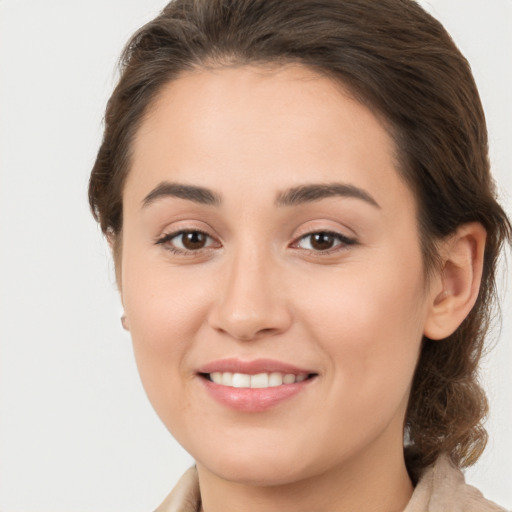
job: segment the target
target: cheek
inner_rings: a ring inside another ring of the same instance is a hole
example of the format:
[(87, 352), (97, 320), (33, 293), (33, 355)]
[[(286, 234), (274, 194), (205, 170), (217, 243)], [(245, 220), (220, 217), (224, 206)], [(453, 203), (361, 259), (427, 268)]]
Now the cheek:
[(161, 353), (179, 351), (183, 344), (190, 340), (190, 336), (200, 328), (204, 319), (208, 294), (205, 285), (209, 280), (196, 270), (175, 272), (167, 262), (153, 262), (134, 257), (127, 257), (123, 270), (123, 304), (127, 315), (134, 344), (143, 344), (147, 350)]
[(361, 267), (361, 272), (343, 271), (325, 277), (317, 276), (315, 287), (302, 299), (300, 317), (307, 319), (306, 328), (310, 337), (316, 339), (319, 347), (327, 354), (330, 366), (328, 374), (345, 390), (352, 390), (345, 396), (357, 396), (379, 408), (388, 398), (398, 403), (408, 391), (419, 354), (422, 338), (424, 314), (424, 288), (422, 268), (420, 263), (416, 269), (405, 275), (389, 266), (379, 267), (375, 266)]
[(294, 285), (297, 301), (301, 310), (299, 317), (310, 318), (311, 329), (321, 328), (327, 340), (339, 336), (341, 340), (350, 340), (359, 345), (373, 344), (377, 339), (384, 339), (386, 344), (400, 343), (401, 338), (416, 338), (421, 331), (425, 304), (423, 279), (420, 266), (418, 271), (405, 274), (385, 265), (379, 268), (363, 264), (359, 269), (350, 268), (340, 269), (335, 272), (316, 273), (314, 277), (309, 275), (301, 278), (298, 275)]
[[(187, 397), (182, 392), (183, 384), (191, 378), (186, 359), (198, 332), (204, 324), (207, 298), (209, 294), (204, 284), (205, 280), (199, 273), (175, 272), (165, 263), (144, 261), (136, 256), (127, 254), (123, 266), (122, 297), (132, 339), (135, 357), (141, 380), (152, 405), (166, 423), (166, 416), (177, 414), (176, 408), (180, 409), (187, 408)], [(176, 393), (180, 393), (183, 398), (179, 401), (175, 400)]]

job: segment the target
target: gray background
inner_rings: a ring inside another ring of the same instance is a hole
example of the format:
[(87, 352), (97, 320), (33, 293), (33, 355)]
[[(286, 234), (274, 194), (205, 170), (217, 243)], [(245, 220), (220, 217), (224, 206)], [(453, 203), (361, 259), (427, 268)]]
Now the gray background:
[[(115, 287), (112, 263), (105, 244), (88, 211), (86, 200), (87, 179), (101, 136), (101, 121), (105, 103), (115, 81), (115, 62), (130, 33), (156, 14), (166, 1), (148, 0), (26, 0), (0, 0), (0, 508), (3, 512), (136, 511), (153, 510), (191, 460), (171, 438), (147, 402), (137, 376), (128, 335), (119, 326), (120, 306)], [(488, 116), (493, 168), (508, 212), (512, 213), (512, 97), (512, 0), (431, 0), (423, 2), (445, 25), (472, 64)], [(485, 382), (491, 398), (490, 443), (483, 459), (467, 473), (468, 480), (481, 488), (488, 497), (512, 507), (512, 343), (512, 308), (510, 292), (503, 308), (504, 324), (497, 347), (485, 361)]]

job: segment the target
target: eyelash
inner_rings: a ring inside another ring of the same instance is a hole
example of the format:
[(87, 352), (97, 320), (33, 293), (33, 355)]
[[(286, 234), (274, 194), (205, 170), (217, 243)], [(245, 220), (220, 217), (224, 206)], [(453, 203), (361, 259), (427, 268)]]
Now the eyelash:
[[(349, 246), (357, 244), (357, 240), (352, 238), (347, 237), (337, 232), (325, 230), (317, 230), (302, 235), (293, 242), (290, 247), (299, 249), (298, 244), (309, 237), (316, 235), (322, 235), (334, 238), (338, 243), (333, 247), (325, 250), (307, 249), (302, 249), (308, 252), (316, 255), (323, 254), (328, 254), (342, 250)], [(214, 240), (206, 231), (195, 229), (185, 229), (167, 234), (156, 240), (156, 245), (163, 245), (165, 249), (175, 254), (187, 256), (194, 256), (206, 250), (211, 250), (211, 247), (207, 246), (196, 250), (186, 249), (179, 248), (171, 245), (164, 245), (176, 238), (188, 234), (198, 234), (203, 235), (209, 239)]]
[(210, 247), (206, 247), (195, 250), (191, 250), (183, 249), (167, 244), (169, 242), (174, 239), (187, 234), (198, 234), (203, 235), (212, 241), (214, 239), (205, 231), (197, 229), (185, 229), (167, 234), (156, 240), (156, 245), (163, 245), (165, 249), (175, 254), (189, 256), (194, 256), (202, 251), (211, 249)]
[(313, 249), (302, 249), (307, 251), (312, 254), (320, 255), (334, 253), (345, 249), (349, 246), (358, 244), (356, 239), (347, 237), (339, 233), (334, 231), (322, 230), (313, 231), (300, 236), (297, 240), (292, 243), (292, 247), (297, 247), (300, 242), (315, 235), (321, 235), (334, 238), (338, 243), (332, 247), (328, 249), (323, 250)]

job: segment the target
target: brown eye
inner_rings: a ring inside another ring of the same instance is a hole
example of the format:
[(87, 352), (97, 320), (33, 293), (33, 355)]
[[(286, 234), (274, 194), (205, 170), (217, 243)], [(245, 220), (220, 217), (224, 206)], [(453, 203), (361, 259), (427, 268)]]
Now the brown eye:
[(316, 250), (322, 251), (331, 249), (334, 245), (336, 241), (335, 237), (329, 233), (321, 232), (310, 235), (310, 239), (311, 239), (310, 243), (312, 248)]
[(296, 244), (297, 247), (311, 251), (324, 252), (334, 249), (340, 248), (341, 249), (349, 245), (353, 245), (357, 242), (338, 233), (323, 231), (310, 233), (300, 238)]
[(196, 231), (192, 232), (186, 232), (181, 234), (177, 238), (181, 237), (181, 243), (183, 247), (188, 250), (196, 250), (201, 249), (205, 247), (209, 236), (204, 233)]
[(180, 252), (182, 253), (198, 251), (217, 245), (214, 239), (205, 232), (194, 230), (181, 231), (169, 234), (158, 240), (157, 243), (174, 252)]

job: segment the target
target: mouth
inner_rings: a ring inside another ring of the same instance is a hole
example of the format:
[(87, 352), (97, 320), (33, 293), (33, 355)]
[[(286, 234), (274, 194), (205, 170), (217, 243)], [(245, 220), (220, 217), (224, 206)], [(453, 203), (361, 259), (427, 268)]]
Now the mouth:
[(318, 373), (303, 369), (273, 360), (258, 360), (246, 362), (235, 359), (226, 359), (209, 364), (199, 369), (197, 375), (211, 397), (219, 403), (232, 409), (244, 412), (262, 412), (306, 391), (319, 375)]
[(312, 373), (298, 373), (264, 372), (255, 374), (226, 372), (219, 372), (199, 373), (200, 377), (204, 378), (213, 383), (218, 385), (236, 388), (264, 389), (299, 383), (312, 378), (318, 374)]

